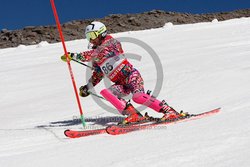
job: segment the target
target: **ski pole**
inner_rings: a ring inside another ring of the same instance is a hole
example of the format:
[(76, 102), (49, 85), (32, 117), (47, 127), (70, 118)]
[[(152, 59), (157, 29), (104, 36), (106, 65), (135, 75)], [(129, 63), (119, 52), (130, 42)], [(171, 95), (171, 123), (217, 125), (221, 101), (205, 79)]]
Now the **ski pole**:
[[(107, 101), (106, 99), (101, 96), (94, 93), (90, 91), (88, 91), (90, 94), (94, 96)], [(72, 59), (74, 61), (89, 68), (93, 69), (94, 68), (90, 66), (76, 60)]]
[(105, 98), (90, 91), (88, 91), (88, 93), (94, 96), (104, 100), (107, 101)]
[(85, 127), (85, 120), (83, 115), (83, 111), (82, 110), (80, 101), (78, 93), (76, 86), (76, 85), (73, 73), (67, 52), (67, 51), (64, 38), (60, 24), (59, 18), (57, 12), (56, 7), (54, 1), (55, 0), (50, 0), (51, 5), (53, 12), (54, 16), (57, 26), (58, 31), (60, 36), (61, 41), (63, 46), (64, 52), (65, 53), (68, 66), (68, 67), (70, 74), (74, 90), (78, 105), (80, 113), (80, 117), (82, 122), (83, 127)]
[(72, 61), (74, 61), (89, 68), (92, 69), (94, 68), (90, 66), (76, 60), (72, 59)]

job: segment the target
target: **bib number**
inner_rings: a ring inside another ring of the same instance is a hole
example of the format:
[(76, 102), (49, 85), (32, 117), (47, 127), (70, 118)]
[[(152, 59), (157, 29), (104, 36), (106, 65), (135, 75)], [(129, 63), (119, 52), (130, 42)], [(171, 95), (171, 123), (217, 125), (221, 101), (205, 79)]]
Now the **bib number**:
[(113, 64), (112, 66), (109, 62), (107, 63), (103, 66), (102, 67), (103, 72), (107, 75), (108, 74), (113, 70)]
[(123, 54), (120, 54), (122, 55), (112, 57), (108, 59), (100, 66), (102, 71), (103, 71), (105, 75), (109, 76), (110, 75), (115, 71), (117, 70), (115, 69), (119, 69), (118, 68), (122, 63), (125, 59)]

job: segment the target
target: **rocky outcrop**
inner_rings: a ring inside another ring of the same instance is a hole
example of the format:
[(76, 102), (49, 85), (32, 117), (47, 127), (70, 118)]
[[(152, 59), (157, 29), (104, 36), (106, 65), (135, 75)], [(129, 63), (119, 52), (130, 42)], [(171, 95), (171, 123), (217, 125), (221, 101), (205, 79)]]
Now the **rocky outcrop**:
[[(164, 26), (166, 22), (170, 22), (175, 25), (180, 24), (185, 24), (203, 22), (209, 22), (215, 19), (221, 21), (236, 18), (246, 17), (250, 17), (250, 9), (246, 9), (229, 12), (216, 13), (206, 14), (198, 14), (180, 13), (163, 11), (159, 10), (155, 10), (138, 14), (113, 14), (103, 18), (99, 19), (80, 20), (76, 20), (62, 24), (63, 33), (66, 41), (84, 38), (84, 29), (90, 22), (94, 20), (98, 20), (104, 23), (108, 27), (109, 33), (123, 32), (126, 31), (141, 30), (153, 28), (158, 28)], [(0, 33), (0, 48), (15, 47), (21, 44), (24, 45), (30, 45), (39, 43), (42, 41), (46, 41), (50, 43), (60, 42), (59, 34), (55, 25), (50, 26), (29, 26), (24, 28), (20, 30), (15, 30), (11, 31), (6, 29), (2, 29)]]

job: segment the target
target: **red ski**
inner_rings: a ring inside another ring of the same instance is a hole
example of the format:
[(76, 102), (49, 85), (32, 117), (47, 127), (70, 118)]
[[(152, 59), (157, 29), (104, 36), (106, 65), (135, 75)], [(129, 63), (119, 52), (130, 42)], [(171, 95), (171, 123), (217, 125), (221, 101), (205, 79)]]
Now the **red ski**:
[(194, 115), (190, 115), (189, 117), (184, 118), (172, 121), (156, 122), (150, 122), (149, 124), (145, 124), (129, 125), (122, 126), (120, 125), (116, 125), (108, 126), (106, 129), (107, 133), (111, 135), (115, 135), (124, 134), (135, 131), (140, 130), (147, 129), (151, 129), (156, 126), (161, 125), (171, 124), (188, 121), (197, 119), (205, 117), (219, 112), (220, 110), (220, 108), (219, 108), (206, 112)]
[[(64, 131), (65, 136), (69, 137), (70, 138), (77, 138), (89, 136), (101, 134), (106, 133), (106, 128), (108, 127), (103, 127), (105, 128), (90, 130), (72, 130), (68, 129)], [(137, 124), (142, 124), (142, 122), (138, 123), (140, 122), (136, 123), (135, 124), (139, 125)]]
[(69, 137), (70, 138), (76, 138), (88, 136), (92, 135), (103, 134), (101, 133), (106, 133), (106, 132), (105, 128), (101, 129), (87, 130), (81, 131), (73, 130), (69, 130), (69, 129), (64, 131), (65, 136)]
[(219, 112), (220, 110), (220, 108), (218, 108), (213, 110), (194, 115), (190, 115), (190, 116), (185, 118), (173, 121), (158, 122), (154, 121), (146, 121), (141, 123), (137, 123), (132, 125), (127, 125), (123, 126), (119, 125), (113, 125), (106, 127), (108, 128), (89, 130), (69, 130), (69, 129), (64, 131), (65, 136), (69, 137), (70, 138), (77, 138), (84, 137), (92, 135), (96, 135), (100, 134), (107, 133), (111, 135), (115, 135), (124, 134), (135, 131), (140, 130), (147, 129), (151, 129), (156, 126), (161, 125), (171, 124), (188, 121), (197, 119), (202, 118), (207, 116), (212, 115)]

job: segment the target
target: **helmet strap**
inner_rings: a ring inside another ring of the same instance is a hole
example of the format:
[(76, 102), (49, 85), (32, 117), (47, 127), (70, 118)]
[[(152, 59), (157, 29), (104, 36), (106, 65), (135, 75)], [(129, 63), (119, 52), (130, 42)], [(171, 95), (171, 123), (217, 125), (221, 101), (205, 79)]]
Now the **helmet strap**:
[(106, 31), (100, 35), (103, 37), (106, 37), (107, 33), (107, 31)]

